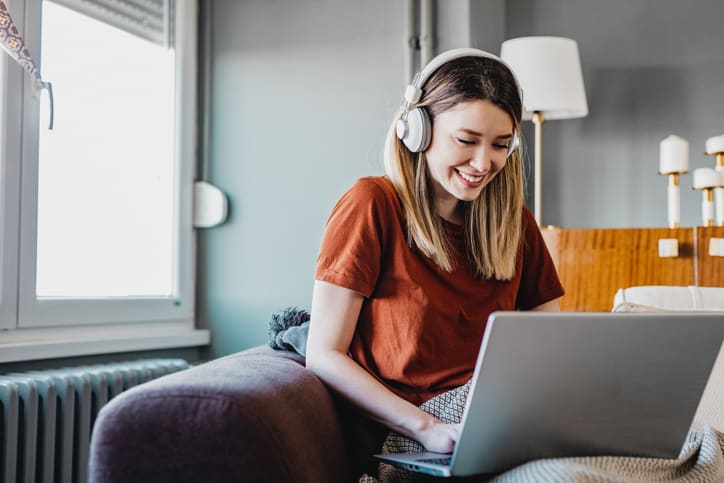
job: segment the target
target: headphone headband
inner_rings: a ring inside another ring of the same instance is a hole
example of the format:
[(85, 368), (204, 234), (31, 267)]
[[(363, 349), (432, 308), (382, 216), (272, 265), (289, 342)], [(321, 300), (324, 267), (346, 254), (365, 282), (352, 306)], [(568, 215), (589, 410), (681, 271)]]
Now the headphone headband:
[(414, 78), (412, 83), (408, 86), (405, 95), (405, 99), (408, 103), (408, 107), (412, 104), (418, 102), (422, 95), (422, 88), (430, 77), (443, 65), (455, 59), (466, 57), (473, 57), (488, 58), (496, 61), (504, 65), (511, 73), (516, 84), (516, 87), (522, 103), (523, 95), (519, 80), (511, 66), (505, 61), (499, 57), (489, 52), (473, 48), (459, 48), (446, 51), (433, 58)]

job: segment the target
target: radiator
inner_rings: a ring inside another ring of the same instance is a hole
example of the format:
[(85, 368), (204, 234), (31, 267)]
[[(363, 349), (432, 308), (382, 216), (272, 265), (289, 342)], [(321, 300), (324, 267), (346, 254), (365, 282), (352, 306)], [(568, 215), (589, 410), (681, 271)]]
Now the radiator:
[(98, 411), (111, 399), (128, 388), (161, 376), (187, 368), (189, 364), (181, 359), (146, 359), (137, 361), (65, 368), (61, 369), (18, 373), (0, 374), (0, 419), (2, 451), (0, 455), (0, 482), (5, 483), (86, 483), (91, 431)]

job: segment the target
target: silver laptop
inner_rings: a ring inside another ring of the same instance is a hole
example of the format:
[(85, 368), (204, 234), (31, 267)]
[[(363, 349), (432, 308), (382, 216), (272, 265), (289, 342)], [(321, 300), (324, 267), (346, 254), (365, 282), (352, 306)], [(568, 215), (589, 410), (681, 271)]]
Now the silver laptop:
[(452, 454), (427, 453), (375, 454), (384, 461), (415, 471), (440, 476), (466, 476), (501, 472), (534, 459), (557, 457), (613, 455), (676, 458), (685, 440), (724, 337), (724, 314), (654, 313), (497, 312), (491, 315), (482, 341), (462, 422), (461, 434)]

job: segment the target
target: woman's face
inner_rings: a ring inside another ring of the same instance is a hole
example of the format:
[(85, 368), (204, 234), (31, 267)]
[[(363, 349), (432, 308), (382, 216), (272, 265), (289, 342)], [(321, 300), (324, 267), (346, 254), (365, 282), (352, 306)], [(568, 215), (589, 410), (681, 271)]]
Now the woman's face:
[(431, 145), (426, 151), (428, 174), (432, 182), (434, 200), (440, 215), (447, 218), (452, 214), (459, 201), (471, 201), (478, 197), (483, 189), (506, 164), (508, 148), (513, 136), (513, 123), (511, 118), (505, 111), (486, 100), (473, 100), (460, 103), (437, 116), (433, 122)]

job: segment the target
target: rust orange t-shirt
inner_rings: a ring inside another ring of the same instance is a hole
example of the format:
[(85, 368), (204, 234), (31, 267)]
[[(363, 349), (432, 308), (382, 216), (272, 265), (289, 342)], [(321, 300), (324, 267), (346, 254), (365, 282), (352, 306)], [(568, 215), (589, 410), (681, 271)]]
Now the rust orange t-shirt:
[(563, 291), (554, 266), (532, 214), (524, 207), (522, 228), (523, 234), (514, 277), (509, 281), (478, 279), (469, 268), (465, 254), (464, 227), (445, 221), (445, 227), (454, 247), (455, 269), (446, 273), (415, 247), (409, 245), (404, 214), (394, 187), (386, 177), (367, 177), (359, 180), (340, 198), (329, 217), (319, 253), (315, 279), (356, 291), (365, 296), (349, 352), (352, 358), (396, 394), (417, 405), (438, 394), (465, 383), (472, 375), (489, 314), (498, 310), (526, 310), (562, 296)]

